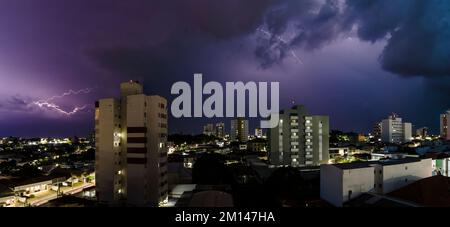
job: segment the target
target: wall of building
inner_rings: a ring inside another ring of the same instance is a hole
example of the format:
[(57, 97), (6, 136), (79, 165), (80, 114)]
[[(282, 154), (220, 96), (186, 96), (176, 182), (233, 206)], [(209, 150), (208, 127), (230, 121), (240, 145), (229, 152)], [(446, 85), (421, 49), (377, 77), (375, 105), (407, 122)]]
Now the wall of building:
[(113, 99), (104, 99), (99, 101), (96, 108), (96, 188), (100, 201), (110, 204), (120, 204), (125, 203), (132, 206), (158, 206), (158, 204), (167, 200), (168, 191), (167, 176), (167, 114), (167, 100), (159, 96), (147, 96), (142, 93), (142, 86), (135, 82), (121, 83), (121, 98), (119, 102)]
[(118, 200), (118, 189), (116, 173), (120, 168), (119, 162), (119, 158), (116, 154), (120, 151), (120, 148), (114, 140), (114, 133), (118, 132), (118, 126), (120, 122), (118, 118), (119, 112), (119, 103), (113, 99), (103, 99), (98, 102), (96, 109), (95, 123), (96, 145), (96, 177), (96, 185), (97, 197), (100, 202), (112, 203)]
[(403, 142), (408, 142), (412, 141), (412, 124), (410, 123), (403, 123), (403, 134), (404, 138)]
[(335, 206), (341, 207), (346, 202), (350, 199), (356, 198), (363, 193), (373, 190), (374, 180), (374, 167), (369, 166), (369, 167), (350, 169), (341, 169), (334, 165), (321, 165), (320, 175), (320, 194), (321, 198)]
[(376, 173), (375, 177), (376, 181), (375, 183), (377, 187), (375, 192), (382, 194), (386, 194), (410, 184), (418, 180), (432, 176), (432, 159), (424, 159), (417, 162), (402, 163), (404, 164), (386, 165), (378, 164), (374, 165), (375, 167)]
[(322, 165), (320, 168), (320, 197), (333, 205), (338, 207), (342, 206), (343, 202), (343, 178), (342, 180), (343, 175), (342, 170), (338, 168), (333, 165)]
[(313, 127), (312, 125), (313, 131), (312, 147), (313, 149), (313, 161), (312, 165), (328, 164), (329, 158), (329, 116), (313, 116), (312, 119)]
[(365, 167), (367, 168), (349, 169), (343, 170), (343, 175), (342, 179), (343, 179), (342, 199), (344, 203), (361, 195), (362, 194), (373, 190), (374, 184), (374, 167)]

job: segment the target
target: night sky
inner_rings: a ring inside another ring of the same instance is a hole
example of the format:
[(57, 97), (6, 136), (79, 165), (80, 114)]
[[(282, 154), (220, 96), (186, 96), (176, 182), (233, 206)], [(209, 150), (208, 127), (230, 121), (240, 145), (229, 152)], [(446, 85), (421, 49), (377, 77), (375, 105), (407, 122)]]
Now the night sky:
[[(203, 73), (204, 81), (280, 81), (281, 108), (290, 107), (292, 100), (307, 106), (312, 114), (330, 115), (331, 128), (348, 131), (369, 132), (373, 124), (394, 111), (417, 127), (429, 126), (433, 132), (438, 132), (440, 113), (450, 108), (450, 0), (229, 0), (225, 1), (203, 0), (66, 0), (0, 0), (0, 136), (61, 136), (86, 135), (93, 132), (93, 110), (95, 99), (118, 96), (120, 82), (132, 79), (144, 82), (146, 94), (159, 94), (171, 100), (176, 96), (170, 95), (171, 84), (180, 80), (192, 83), (194, 73)], [(215, 120), (205, 119), (171, 119), (169, 120), (170, 132), (201, 133), (201, 124)], [(229, 118), (225, 126), (229, 130)]]

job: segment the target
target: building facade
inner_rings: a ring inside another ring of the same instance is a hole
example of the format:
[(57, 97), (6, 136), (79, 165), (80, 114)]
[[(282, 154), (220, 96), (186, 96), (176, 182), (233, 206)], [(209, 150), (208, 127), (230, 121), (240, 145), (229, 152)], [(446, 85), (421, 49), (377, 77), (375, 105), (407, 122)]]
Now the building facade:
[(96, 103), (95, 118), (96, 158), (96, 191), (99, 202), (111, 205), (150, 206), (156, 206), (167, 201), (168, 190), (167, 179), (167, 101), (162, 96), (144, 96), (142, 85), (134, 81), (121, 83), (121, 95), (120, 99), (109, 98), (100, 100)]
[(246, 120), (243, 118), (236, 118), (238, 119), (233, 119), (231, 122), (230, 133), (230, 137), (231, 141), (243, 142), (247, 142), (248, 141), (248, 137), (249, 127), (248, 120)]
[(208, 123), (210, 124), (206, 124), (203, 128), (203, 134), (209, 136), (215, 135), (216, 134), (214, 124)]
[(216, 131), (215, 135), (217, 138), (221, 138), (221, 139), (225, 137), (225, 124), (221, 122), (216, 124), (215, 133)]
[(381, 131), (382, 123), (380, 122), (378, 122), (374, 124), (372, 130), (372, 135), (377, 141), (380, 140), (381, 140)]
[(428, 129), (427, 127), (423, 127), (416, 130), (416, 136), (424, 139), (428, 136)]
[(305, 107), (301, 105), (299, 105), (280, 112), (279, 119), (279, 125), (275, 128), (269, 129), (269, 159), (271, 164), (277, 166), (290, 166), (294, 167), (313, 166), (328, 163), (329, 157), (329, 116), (313, 116), (309, 115)]
[(255, 131), (255, 137), (258, 138), (262, 138), (263, 136), (263, 129), (259, 128), (256, 128)]
[(440, 132), (441, 138), (442, 138), (446, 140), (450, 140), (450, 110), (449, 110), (445, 113), (440, 115)]
[(395, 113), (386, 119), (382, 120), (381, 125), (381, 138), (382, 142), (395, 143), (401, 143), (410, 142), (412, 139), (412, 124), (410, 123), (402, 122), (402, 118), (398, 117)]

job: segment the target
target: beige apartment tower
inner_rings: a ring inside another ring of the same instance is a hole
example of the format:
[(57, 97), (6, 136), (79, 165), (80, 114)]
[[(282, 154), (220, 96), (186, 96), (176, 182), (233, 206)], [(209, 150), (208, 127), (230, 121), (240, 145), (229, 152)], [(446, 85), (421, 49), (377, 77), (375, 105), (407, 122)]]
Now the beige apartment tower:
[(167, 101), (161, 96), (147, 96), (143, 94), (143, 87), (139, 82), (131, 81), (121, 84), (121, 99), (102, 99), (96, 102), (95, 117), (96, 159), (96, 186), (97, 198), (100, 203), (116, 206), (157, 206), (166, 202), (168, 196), (167, 173), (167, 150), (166, 146), (167, 134)]

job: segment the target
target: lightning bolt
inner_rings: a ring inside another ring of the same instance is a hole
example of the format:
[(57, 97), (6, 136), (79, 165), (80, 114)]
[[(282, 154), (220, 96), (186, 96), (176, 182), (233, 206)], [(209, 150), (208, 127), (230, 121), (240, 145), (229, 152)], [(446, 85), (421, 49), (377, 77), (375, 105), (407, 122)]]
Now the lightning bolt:
[(89, 93), (94, 89), (90, 88), (85, 88), (77, 91), (71, 90), (67, 91), (60, 95), (56, 95), (47, 99), (43, 100), (39, 100), (42, 101), (47, 102), (51, 101), (55, 99), (63, 98), (63, 97), (72, 95), (87, 94)]
[[(257, 31), (258, 31), (269, 37), (274, 37), (280, 42), (288, 46), (290, 44), (287, 41), (280, 36), (278, 35), (274, 36), (273, 34), (268, 31), (263, 29), (264, 28), (258, 28)], [(297, 55), (293, 49), (289, 49), (289, 51), (291, 55), (298, 63), (303, 64), (303, 62)]]
[(74, 107), (71, 111), (67, 111), (63, 110), (60, 106), (52, 102), (52, 101), (56, 99), (60, 99), (67, 96), (85, 94), (91, 93), (90, 92), (94, 89), (90, 88), (84, 88), (86, 89), (81, 89), (76, 91), (72, 90), (67, 91), (60, 95), (56, 95), (51, 97), (47, 99), (39, 100), (32, 103), (33, 104), (41, 108), (46, 108), (51, 109), (59, 113), (64, 115), (69, 116), (73, 115), (87, 108), (87, 106), (86, 105), (82, 106), (78, 106)]
[(38, 101), (32, 103), (42, 108), (44, 107), (49, 108), (55, 110), (55, 111), (68, 116), (75, 114), (82, 110), (86, 109), (87, 106), (85, 105), (80, 107), (76, 107), (71, 111), (66, 111), (64, 110), (59, 106), (53, 103), (44, 102)]
[(292, 49), (291, 51), (291, 55), (296, 59), (298, 63), (303, 64), (303, 62)]

